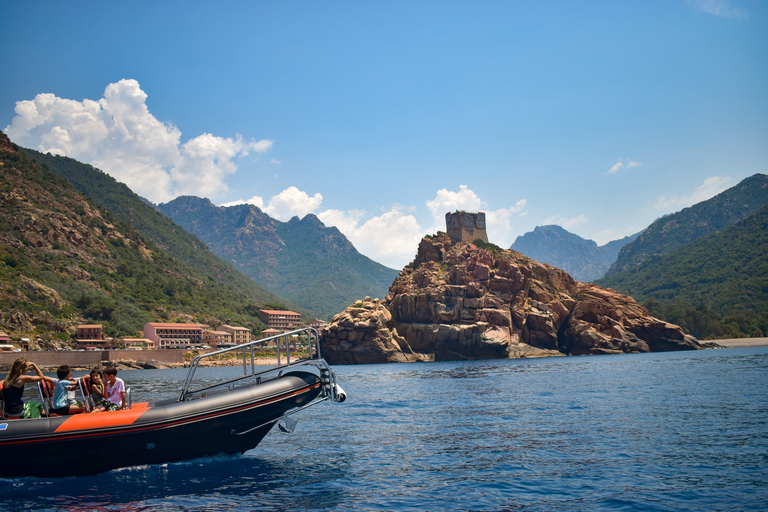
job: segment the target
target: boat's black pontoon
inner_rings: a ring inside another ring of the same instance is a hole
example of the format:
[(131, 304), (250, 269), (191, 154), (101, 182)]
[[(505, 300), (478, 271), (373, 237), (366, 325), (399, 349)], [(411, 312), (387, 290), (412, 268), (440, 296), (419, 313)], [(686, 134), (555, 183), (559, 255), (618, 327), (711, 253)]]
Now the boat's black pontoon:
[[(305, 408), (326, 400), (342, 402), (346, 397), (336, 381), (334, 372), (321, 356), (317, 331), (311, 327), (199, 355), (192, 362), (178, 398), (153, 402), (129, 404), (125, 410), (66, 416), (52, 415), (38, 419), (0, 420), (0, 477), (35, 476), (48, 477), (96, 474), (116, 468), (144, 464), (164, 463), (215, 455), (241, 453), (255, 447), (278, 421)], [(193, 387), (195, 374), (202, 360), (231, 352), (242, 352), (243, 376)], [(254, 348), (276, 343), (278, 365), (266, 369), (256, 366)], [(305, 350), (301, 359), (292, 358), (291, 352), (297, 353), (297, 346)]]

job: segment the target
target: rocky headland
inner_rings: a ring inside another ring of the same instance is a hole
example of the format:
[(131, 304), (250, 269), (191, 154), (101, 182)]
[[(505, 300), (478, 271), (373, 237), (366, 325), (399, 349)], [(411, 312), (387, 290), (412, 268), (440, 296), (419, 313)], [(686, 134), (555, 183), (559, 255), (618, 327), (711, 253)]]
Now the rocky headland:
[(322, 354), (332, 364), (351, 364), (530, 357), (570, 355), (629, 353), (701, 349), (701, 345), (678, 326), (653, 317), (632, 298), (612, 290), (577, 281), (564, 271), (535, 261), (517, 252), (482, 243), (457, 242), (444, 233), (422, 238), (415, 261), (400, 272), (384, 300), (367, 298), (352, 305), (336, 316), (322, 333)]

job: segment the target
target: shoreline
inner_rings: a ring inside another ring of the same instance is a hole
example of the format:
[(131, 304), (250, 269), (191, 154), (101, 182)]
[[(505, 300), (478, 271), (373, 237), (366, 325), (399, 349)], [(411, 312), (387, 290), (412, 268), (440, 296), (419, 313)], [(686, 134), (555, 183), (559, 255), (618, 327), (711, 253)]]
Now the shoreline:
[[(175, 369), (188, 368), (191, 362), (175, 363), (168, 363), (155, 360), (127, 359), (122, 359), (106, 364), (101, 363), (94, 365), (69, 365), (72, 372), (89, 372), (95, 368), (103, 369), (109, 367), (114, 367), (120, 370), (168, 369)], [(243, 367), (242, 360), (230, 359), (232, 360), (203, 360), (198, 366), (202, 368), (209, 367)], [(272, 358), (262, 358), (254, 358), (254, 362), (255, 366), (276, 366), (278, 362), (276, 357)], [(55, 373), (59, 366), (43, 365), (37, 365), (43, 373)], [(0, 365), (0, 371), (9, 371), (10, 365)], [(250, 366), (250, 359), (246, 362)], [(8, 366), (8, 368), (3, 368), (3, 366)], [(285, 358), (281, 360), (284, 362)]]
[[(114, 365), (119, 369), (131, 370), (140, 369), (165, 369), (188, 368), (191, 362), (177, 363), (163, 363), (156, 361), (128, 360), (117, 360)], [(768, 337), (760, 338), (737, 338), (714, 340), (700, 340), (700, 343), (713, 343), (718, 345), (722, 348), (743, 348), (768, 346)], [(200, 367), (226, 367), (243, 366), (242, 360), (230, 359), (228, 360), (205, 360), (201, 361)], [(255, 366), (276, 366), (278, 362), (276, 357), (258, 357), (254, 358)], [(47, 370), (43, 369), (43, 371), (55, 371), (55, 367), (51, 370)], [(76, 371), (87, 371), (91, 368), (79, 370)]]
[[(191, 361), (186, 361), (182, 363), (164, 362), (151, 359), (119, 359), (104, 365), (105, 361), (92, 365), (70, 365), (71, 371), (82, 372), (88, 372), (96, 367), (103, 368), (113, 366), (120, 370), (165, 369), (180, 369), (189, 367)], [(768, 336), (759, 338), (737, 338), (714, 340), (700, 340), (700, 344), (711, 343), (718, 345), (722, 348), (744, 348), (768, 346)], [(243, 366), (242, 360), (233, 359), (225, 360), (202, 360), (199, 367), (228, 367)], [(256, 366), (276, 366), (278, 362), (276, 357), (257, 357), (253, 359)], [(43, 372), (56, 373), (57, 366), (43, 365), (38, 365)], [(9, 370), (11, 365), (0, 365), (0, 372)], [(251, 364), (249, 359), (246, 364)]]
[(717, 344), (727, 348), (736, 348), (753, 347), (768, 346), (768, 337), (763, 337), (761, 338), (738, 338), (715, 340), (700, 340), (700, 342), (709, 343), (709, 342)]

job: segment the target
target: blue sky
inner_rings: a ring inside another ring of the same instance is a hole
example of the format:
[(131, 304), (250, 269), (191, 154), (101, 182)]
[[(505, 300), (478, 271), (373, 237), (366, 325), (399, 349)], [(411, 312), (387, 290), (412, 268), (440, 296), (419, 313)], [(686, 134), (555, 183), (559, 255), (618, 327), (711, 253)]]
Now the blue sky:
[(220, 206), (250, 201), (280, 220), (315, 212), (327, 225), (336, 225), (367, 256), (396, 269), (412, 260), (421, 236), (444, 228), (444, 213), (457, 209), (486, 211), (490, 241), (505, 247), (537, 225), (556, 224), (600, 244), (640, 231), (658, 217), (703, 200), (756, 173), (768, 173), (768, 2), (740, 0), (670, 0), (635, 2), (322, 2), (6, 2), (3, 8), (4, 81), (0, 82), (0, 128), (21, 146), (64, 154), (96, 165), (151, 200), (162, 203), (184, 193), (208, 198)]

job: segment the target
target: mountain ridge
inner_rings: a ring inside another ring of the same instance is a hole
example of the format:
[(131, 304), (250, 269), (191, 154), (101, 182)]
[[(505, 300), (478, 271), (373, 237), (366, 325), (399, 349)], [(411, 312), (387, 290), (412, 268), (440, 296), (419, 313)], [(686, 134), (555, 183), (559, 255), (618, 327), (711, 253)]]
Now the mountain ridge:
[(657, 219), (632, 242), (621, 249), (617, 259), (605, 274), (605, 278), (675, 250), (703, 236), (744, 219), (758, 210), (768, 202), (768, 176), (758, 173), (743, 180), (738, 184), (711, 198), (669, 215)]
[(736, 337), (768, 335), (768, 257), (768, 203), (747, 218), (701, 237), (686, 245), (595, 282), (601, 286), (609, 287), (631, 295), (668, 320), (679, 324), (698, 337)]
[(285, 223), (272, 218), (256, 206), (247, 204), (228, 207), (215, 206), (210, 200), (191, 196), (182, 196), (157, 207), (184, 228), (198, 236), (217, 254), (267, 289), (305, 307), (310, 308), (328, 318), (342, 310), (350, 302), (361, 296), (385, 296), (398, 271), (386, 267), (359, 253), (344, 235), (335, 226), (327, 227), (312, 213), (301, 219), (294, 217)]
[(78, 191), (91, 198), (122, 222), (143, 234), (154, 243), (193, 268), (216, 279), (225, 279), (241, 292), (263, 303), (283, 303), (308, 317), (316, 316), (311, 310), (290, 304), (285, 298), (270, 292), (248, 279), (242, 279), (243, 275), (232, 266), (210, 251), (205, 243), (196, 236), (186, 231), (160, 211), (157, 206), (135, 194), (131, 189), (97, 168), (68, 157), (41, 153), (34, 150), (18, 147), (19, 151), (69, 182)]
[[(23, 334), (33, 339), (32, 347), (46, 349), (69, 346), (78, 323), (103, 323), (106, 336), (136, 336), (147, 321), (192, 321), (213, 326), (228, 322), (247, 327), (257, 334), (262, 327), (255, 304), (256, 299), (247, 290), (257, 291), (258, 287), (232, 283), (248, 279), (223, 261), (216, 271), (206, 273), (194, 268), (156, 244), (129, 222), (124, 222), (93, 198), (78, 191), (70, 182), (30, 157), (0, 132), (0, 282), (0, 327), (15, 337)], [(211, 255), (202, 260), (214, 262), (219, 258)], [(103, 185), (109, 183), (94, 175), (93, 179)], [(89, 167), (79, 169), (88, 175), (94, 170)], [(186, 247), (205, 254), (207, 249)]]
[(609, 242), (600, 247), (594, 241), (585, 239), (564, 229), (557, 225), (535, 226), (533, 231), (517, 237), (510, 248), (542, 263), (546, 263), (564, 270), (580, 281), (589, 282), (602, 277), (616, 258), (621, 248), (635, 239), (640, 233)]

